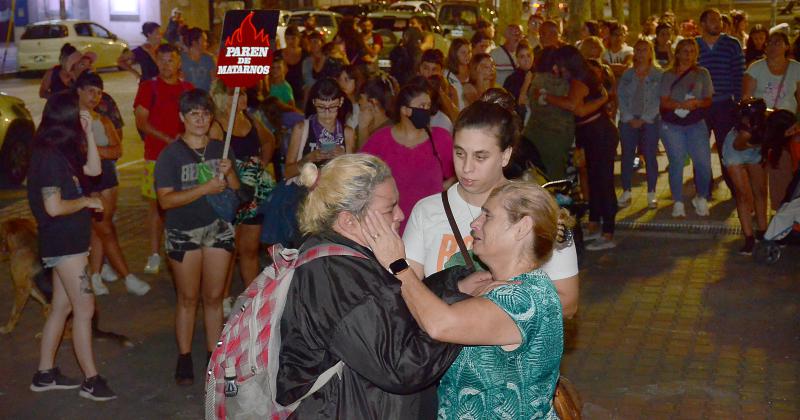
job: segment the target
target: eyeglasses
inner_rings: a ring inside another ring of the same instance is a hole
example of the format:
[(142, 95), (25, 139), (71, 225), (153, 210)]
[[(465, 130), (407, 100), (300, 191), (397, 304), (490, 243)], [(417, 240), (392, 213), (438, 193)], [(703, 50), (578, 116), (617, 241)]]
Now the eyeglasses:
[(210, 112), (206, 110), (195, 110), (189, 112), (185, 114), (186, 116), (196, 120), (199, 119), (206, 119), (211, 117), (211, 112)]
[(316, 109), (318, 114), (327, 113), (337, 113), (341, 105), (339, 104), (328, 106), (322, 106), (318, 104), (315, 103), (314, 105)]

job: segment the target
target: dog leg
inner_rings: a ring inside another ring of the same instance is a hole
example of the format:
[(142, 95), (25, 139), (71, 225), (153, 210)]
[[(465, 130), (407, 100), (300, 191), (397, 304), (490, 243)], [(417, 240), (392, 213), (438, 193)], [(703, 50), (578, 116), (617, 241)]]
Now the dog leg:
[(0, 329), (0, 334), (7, 334), (13, 331), (20, 318), (22, 310), (29, 297), (32, 289), (30, 287), (26, 289), (19, 289), (15, 290), (15, 297), (9, 320), (5, 326)]
[(49, 315), (51, 307), (42, 294), (36, 287), (31, 289), (30, 295), (37, 301), (42, 305), (42, 312), (45, 319)]

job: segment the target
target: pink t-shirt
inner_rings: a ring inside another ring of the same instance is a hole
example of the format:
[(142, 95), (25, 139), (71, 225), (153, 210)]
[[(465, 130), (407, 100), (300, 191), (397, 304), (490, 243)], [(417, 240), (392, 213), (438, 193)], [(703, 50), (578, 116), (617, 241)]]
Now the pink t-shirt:
[(426, 141), (412, 148), (400, 144), (393, 138), (391, 125), (378, 130), (371, 136), (362, 148), (362, 152), (372, 154), (384, 160), (390, 168), (395, 179), (399, 193), (399, 205), (405, 216), (400, 226), (400, 234), (402, 235), (407, 219), (416, 203), (423, 198), (442, 191), (444, 180), (455, 175), (453, 163), (453, 139), (448, 131), (438, 127), (432, 127), (431, 131), (434, 142), (441, 164), (433, 153), (433, 148), (430, 141)]

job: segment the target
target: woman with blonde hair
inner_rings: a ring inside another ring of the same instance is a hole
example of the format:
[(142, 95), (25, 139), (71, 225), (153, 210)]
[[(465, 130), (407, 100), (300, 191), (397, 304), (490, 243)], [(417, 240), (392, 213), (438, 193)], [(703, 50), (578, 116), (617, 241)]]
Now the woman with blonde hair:
[(683, 201), (683, 177), (685, 157), (690, 156), (694, 166), (695, 182), (697, 193), (692, 202), (698, 216), (709, 216), (707, 200), (711, 179), (711, 164), (709, 139), (709, 130), (704, 119), (706, 114), (705, 109), (711, 106), (713, 90), (711, 78), (707, 69), (697, 65), (699, 47), (693, 37), (680, 40), (675, 49), (675, 57), (670, 69), (665, 72), (660, 83), (660, 93), (661, 137), (668, 155), (670, 188), (674, 202), (672, 213), (672, 217), (681, 218), (686, 216)]
[(658, 128), (659, 107), (660, 103), (659, 90), (662, 72), (655, 63), (653, 45), (645, 39), (640, 39), (634, 45), (633, 67), (625, 71), (619, 81), (617, 88), (617, 94), (620, 113), (620, 133), (622, 146), (621, 177), (623, 192), (618, 201), (620, 206), (628, 206), (631, 201), (631, 191), (634, 160), (638, 146), (644, 155), (647, 173), (647, 202), (649, 208), (654, 209), (657, 205), (655, 191), (658, 174), (658, 163), (656, 158), (659, 137)]
[(375, 211), (368, 212), (363, 236), (381, 264), (393, 272), (401, 286), (400, 290), (409, 310), (422, 329), (434, 339), (441, 342), (467, 345), (439, 383), (439, 419), (473, 418), (556, 418), (552, 400), (558, 378), (563, 345), (562, 309), (556, 289), (541, 267), (551, 257), (556, 240), (560, 210), (551, 195), (539, 185), (529, 182), (511, 181), (494, 189), (471, 226), (474, 240), (473, 251), (488, 268), (495, 282), (481, 288), (482, 295), (451, 304), (441, 299), (410, 269), (402, 268), (405, 257), (405, 245), (385, 217)]
[[(341, 371), (309, 398), (304, 399), (294, 412), (295, 418), (365, 418), (398, 419), (434, 418), (437, 413), (436, 383), (456, 358), (462, 347), (437, 341), (420, 330), (403, 302), (398, 281), (374, 255), (364, 234), (367, 217), (380, 219), (399, 238), (396, 232), (404, 216), (398, 205), (398, 190), (389, 167), (377, 157), (365, 154), (346, 154), (333, 159), (320, 169), (310, 162), (302, 166), (299, 181), (310, 189), (299, 212), (300, 229), (308, 237), (298, 252), (320, 252), (328, 254), (296, 267), (288, 294), (281, 324), (281, 347), (276, 386), (276, 401), (285, 406), (296, 401), (306, 393), (321, 373), (341, 362)], [(449, 300), (467, 297), (458, 292), (457, 281), (469, 272), (462, 268), (454, 268), (431, 280), (438, 287), (439, 294)], [(475, 274), (467, 279), (486, 279), (487, 275)], [(462, 280), (461, 287), (469, 286), (468, 280)]]
[(595, 59), (600, 60), (605, 50), (602, 39), (596, 36), (591, 36), (581, 41), (578, 48), (582, 56), (587, 59)]

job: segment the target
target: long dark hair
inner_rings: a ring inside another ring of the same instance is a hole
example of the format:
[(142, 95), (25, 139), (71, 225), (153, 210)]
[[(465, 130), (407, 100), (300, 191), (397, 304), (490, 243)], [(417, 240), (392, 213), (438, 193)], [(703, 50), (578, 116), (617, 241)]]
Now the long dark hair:
[(352, 105), (346, 97), (335, 79), (327, 77), (315, 82), (310, 89), (306, 100), (304, 112), (307, 118), (317, 113), (313, 100), (317, 99), (326, 101), (335, 100), (339, 98), (345, 98), (342, 105), (339, 109), (337, 116), (337, 120), (343, 124), (349, 114), (352, 110)]
[[(746, 50), (755, 51), (765, 51), (767, 43), (768, 43), (769, 31), (766, 27), (761, 24), (755, 24), (750, 30), (748, 35), (748, 39), (746, 43)], [(764, 44), (761, 48), (757, 48), (753, 40), (753, 35), (757, 33), (763, 33), (765, 36), (765, 40)]]
[(587, 62), (576, 47), (569, 45), (559, 47), (555, 54), (555, 62), (561, 72), (566, 69), (569, 74), (569, 79), (581, 81), (589, 88), (590, 95), (594, 95), (600, 92), (601, 83), (596, 74), (589, 66)]
[(74, 175), (82, 175), (82, 168), (86, 163), (87, 143), (85, 134), (81, 125), (79, 103), (77, 94), (72, 89), (52, 95), (47, 101), (43, 111), (41, 123), (37, 129), (32, 141), (34, 154), (38, 152), (51, 151), (56, 153), (67, 159)]
[(409, 83), (402, 87), (398, 93), (395, 102), (395, 108), (392, 116), (394, 121), (398, 123), (402, 120), (401, 111), (401, 107), (409, 107), (412, 100), (417, 97), (423, 94), (428, 94), (430, 97), (430, 86), (426, 83)]

